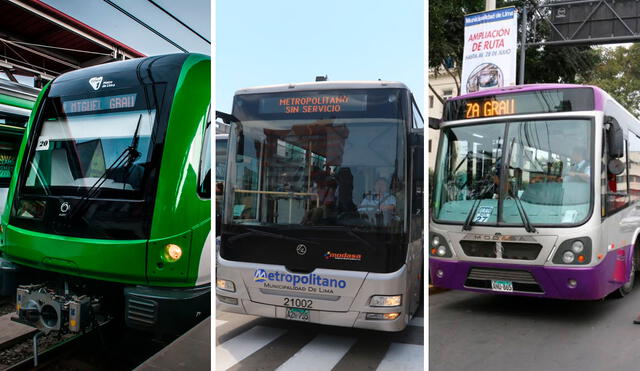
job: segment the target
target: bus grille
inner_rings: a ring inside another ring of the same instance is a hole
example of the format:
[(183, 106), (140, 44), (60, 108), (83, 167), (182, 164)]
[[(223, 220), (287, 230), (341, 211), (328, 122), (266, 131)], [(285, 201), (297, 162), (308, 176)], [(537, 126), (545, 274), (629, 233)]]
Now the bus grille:
[(478, 241), (460, 241), (460, 243), (464, 253), (468, 256), (477, 257), (496, 258), (496, 246), (494, 242)]
[[(502, 259), (521, 260), (536, 260), (542, 248), (542, 245), (535, 243), (522, 243), (502, 242)], [(497, 258), (496, 243), (487, 241), (476, 241), (462, 240), (460, 244), (465, 255), (472, 257)]]
[(542, 293), (544, 292), (530, 272), (523, 270), (497, 269), (486, 268), (471, 268), (469, 273), (465, 282), (465, 287), (474, 288), (487, 289), (491, 290), (491, 280), (504, 280), (513, 282), (513, 290), (517, 292), (536, 293)]
[(516, 243), (502, 242), (503, 252), (503, 259), (535, 260), (538, 256), (543, 246), (539, 244), (523, 243)]

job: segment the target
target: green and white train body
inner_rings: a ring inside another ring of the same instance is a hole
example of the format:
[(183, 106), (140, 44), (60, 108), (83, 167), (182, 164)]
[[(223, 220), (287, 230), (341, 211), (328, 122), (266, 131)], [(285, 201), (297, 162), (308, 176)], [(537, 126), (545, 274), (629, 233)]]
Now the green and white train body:
[(50, 272), (67, 280), (79, 279), (116, 288), (124, 298), (124, 318), (129, 326), (153, 329), (184, 323), (208, 313), (210, 306), (211, 249), (210, 154), (210, 57), (196, 54), (174, 54), (105, 64), (67, 73), (57, 78), (42, 90), (27, 128), (18, 159), (18, 169), (12, 179), (8, 200), (2, 219), (2, 250), (6, 259), (21, 267), (38, 272)]

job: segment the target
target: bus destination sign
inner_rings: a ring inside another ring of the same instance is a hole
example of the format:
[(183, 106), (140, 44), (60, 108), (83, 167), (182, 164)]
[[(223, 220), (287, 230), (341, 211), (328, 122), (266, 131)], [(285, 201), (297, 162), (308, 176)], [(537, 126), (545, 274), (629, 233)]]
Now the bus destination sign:
[(99, 111), (131, 108), (135, 107), (136, 98), (137, 94), (129, 94), (123, 95), (102, 97), (68, 101), (63, 102), (63, 110), (65, 114), (81, 113), (85, 113)]
[(446, 100), (443, 115), (445, 121), (498, 117), (522, 114), (547, 113), (594, 110), (594, 89), (587, 87), (575, 88), (558, 88), (534, 90), (500, 94), (494, 94), (475, 97)]
[(308, 95), (299, 95), (287, 97), (271, 97), (260, 99), (259, 106), (259, 113), (266, 114), (300, 114), (325, 113), (352, 112), (361, 112), (366, 111), (367, 105), (367, 94), (310, 94)]
[(516, 101), (512, 98), (507, 99), (493, 99), (473, 101), (466, 101), (465, 119), (469, 119), (507, 115), (512, 115), (516, 113), (516, 107), (515, 109)]

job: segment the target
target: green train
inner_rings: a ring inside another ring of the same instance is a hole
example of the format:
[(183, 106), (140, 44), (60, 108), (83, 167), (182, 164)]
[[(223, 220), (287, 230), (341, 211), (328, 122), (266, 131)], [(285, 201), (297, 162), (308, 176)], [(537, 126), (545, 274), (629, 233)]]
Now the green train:
[(210, 313), (211, 243), (211, 176), (210, 57), (196, 54), (173, 54), (111, 63), (69, 72), (56, 78), (42, 90), (34, 108), (17, 161), (17, 170), (12, 178), (6, 207), (2, 219), (1, 249), (4, 259), (16, 267), (18, 287), (16, 296), (19, 321), (50, 331), (80, 332), (95, 324), (97, 318), (121, 318), (129, 327), (163, 333), (175, 333), (183, 331)]
[[(15, 166), (16, 160), (27, 122), (34, 104), (39, 92), (39, 89), (7, 80), (0, 79), (0, 210), (4, 209), (13, 170)], [(0, 284), (0, 295), (2, 295), (2, 287)]]

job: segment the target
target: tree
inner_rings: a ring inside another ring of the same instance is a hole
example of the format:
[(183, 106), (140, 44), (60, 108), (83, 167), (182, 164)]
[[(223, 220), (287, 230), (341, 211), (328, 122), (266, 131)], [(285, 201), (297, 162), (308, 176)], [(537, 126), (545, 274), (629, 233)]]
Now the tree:
[(601, 47), (598, 50), (601, 54), (602, 63), (595, 68), (590, 76), (579, 81), (581, 83), (598, 86), (607, 92), (629, 111), (636, 115), (640, 115), (640, 66), (637, 62), (640, 58), (640, 44), (633, 44), (627, 48), (620, 46), (614, 49)]

